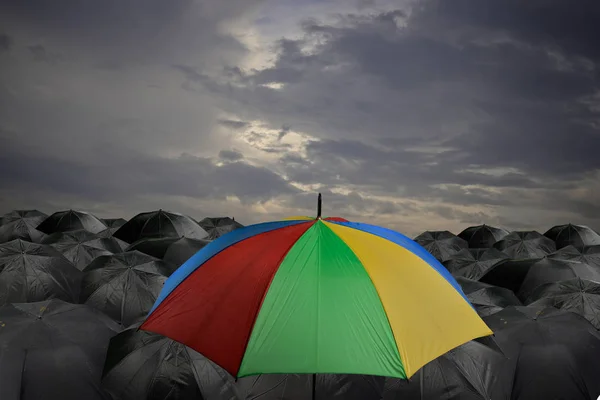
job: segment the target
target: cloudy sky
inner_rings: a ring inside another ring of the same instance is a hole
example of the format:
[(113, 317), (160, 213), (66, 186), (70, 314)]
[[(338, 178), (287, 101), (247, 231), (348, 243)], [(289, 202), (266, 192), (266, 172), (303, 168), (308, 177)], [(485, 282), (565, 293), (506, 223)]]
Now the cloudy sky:
[(0, 214), (18, 208), (35, 208), (48, 212), (71, 208), (88, 210), (102, 217), (129, 216), (161, 207), (195, 216), (232, 215), (245, 224), (292, 215), (314, 213), (317, 191), (324, 192), (324, 213), (385, 225), (413, 236), (428, 229), (459, 230), (483, 222), (513, 229), (545, 230), (558, 223), (574, 222), (600, 229), (600, 108), (599, 73), (600, 1), (579, 0), (576, 7), (560, 0), (267, 0), (128, 0), (80, 1), (9, 0), (0, 2)]

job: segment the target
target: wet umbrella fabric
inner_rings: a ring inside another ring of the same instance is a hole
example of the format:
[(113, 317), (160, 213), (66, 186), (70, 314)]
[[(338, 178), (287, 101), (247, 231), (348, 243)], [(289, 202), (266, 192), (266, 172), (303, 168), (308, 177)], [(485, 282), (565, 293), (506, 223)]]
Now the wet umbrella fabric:
[(118, 228), (125, 224), (128, 221), (122, 218), (102, 218), (101, 221), (109, 228)]
[(42, 244), (49, 244), (60, 252), (76, 267), (80, 270), (82, 270), (97, 257), (101, 255), (108, 255), (121, 252), (121, 248), (114, 238), (101, 238), (94, 234), (85, 230), (77, 230), (68, 232), (58, 232), (47, 236), (42, 242)]
[(553, 240), (550, 239), (538, 232), (534, 231), (514, 231), (499, 241), (494, 244), (494, 248), (498, 249), (513, 259), (520, 259), (541, 258), (556, 251), (556, 246)]
[(505, 370), (514, 372), (512, 392), (512, 400), (547, 399), (588, 400), (597, 398), (600, 393), (600, 381), (597, 374), (600, 369), (600, 333), (584, 318), (574, 313), (550, 308), (543, 308), (531, 307), (510, 307), (484, 319), (494, 331), (496, 341), (512, 363), (513, 367)]
[(563, 225), (558, 225), (551, 228), (543, 235), (553, 240), (556, 244), (556, 248), (559, 249), (571, 245), (578, 247), (585, 246), (600, 245), (600, 235), (589, 227), (582, 225), (567, 224)]
[(469, 303), (456, 282), (437, 260), (415, 242), (396, 232), (366, 224), (313, 220), (282, 221), (253, 225), (238, 229), (210, 243), (178, 269), (170, 278), (141, 329), (163, 334), (188, 345), (239, 377), (263, 373), (351, 373), (401, 377), (409, 377), (424, 364), (453, 348), (474, 338), (491, 334)]
[(462, 250), (468, 248), (468, 242), (448, 231), (427, 231), (415, 237), (414, 241), (422, 246), (437, 259), (442, 262), (451, 259), (456, 254)]
[(509, 259), (507, 255), (500, 251), (494, 248), (477, 249), (471, 248), (469, 249), (464, 249), (452, 256), (452, 258), (442, 263), (455, 277), (462, 277), (470, 279), (478, 279), (484, 275), (491, 268), (500, 263)]
[(483, 224), (483, 225), (472, 226), (467, 228), (458, 234), (459, 237), (467, 241), (470, 248), (490, 248), (498, 241), (502, 239), (510, 233), (504, 229)]
[(236, 229), (242, 228), (244, 226), (231, 218), (227, 217), (207, 217), (202, 220), (198, 223), (209, 233), (207, 239), (213, 240), (223, 235)]
[(156, 258), (162, 259), (170, 245), (178, 241), (181, 238), (175, 237), (166, 237), (162, 238), (143, 238), (129, 245), (125, 250), (127, 252), (136, 250)]
[(210, 243), (210, 240), (183, 238), (181, 238), (169, 245), (163, 257), (163, 261), (167, 263), (178, 267), (185, 263), (190, 258), (205, 246)]
[(143, 238), (188, 237), (196, 239), (205, 239), (209, 234), (195, 221), (191, 218), (182, 214), (160, 210), (156, 211), (140, 213), (119, 228), (112, 236), (131, 244)]
[(37, 229), (42, 232), (49, 234), (84, 229), (92, 233), (98, 233), (106, 229), (107, 227), (100, 219), (93, 215), (86, 212), (73, 210), (67, 210), (54, 213), (41, 222)]
[(116, 334), (117, 327), (108, 317), (86, 306), (73, 304), (54, 299), (47, 301), (26, 304), (20, 303), (0, 306), (0, 371), (7, 371), (15, 378), (11, 382), (7, 381), (2, 382), (5, 376), (0, 377), (2, 384), (2, 400), (10, 392), (19, 393), (19, 400), (63, 399), (68, 400), (88, 399), (93, 400), (109, 400), (108, 396), (101, 390), (100, 381), (104, 361), (110, 338)]
[(576, 246), (571, 245), (562, 248), (554, 253), (551, 254), (547, 257), (557, 260), (582, 262), (592, 268), (596, 268), (600, 269), (600, 245), (575, 247)]
[(600, 329), (600, 283), (590, 281), (578, 278), (574, 279), (541, 285), (536, 289), (526, 302), (526, 304), (537, 307), (554, 307), (566, 311), (570, 311), (585, 317), (595, 328)]
[(488, 270), (484, 276), (480, 278), (481, 282), (508, 288), (515, 292), (521, 301), (525, 301), (538, 286), (548, 283), (552, 283), (579, 277), (596, 282), (600, 282), (600, 269), (580, 262), (568, 261), (560, 260), (547, 257), (542, 259), (520, 260), (509, 260), (499, 264)]
[(464, 292), (477, 311), (480, 316), (488, 316), (500, 311), (509, 306), (522, 306), (521, 302), (511, 290), (506, 288), (491, 285), (477, 281), (459, 277), (456, 280), (461, 286)]
[(160, 260), (136, 251), (112, 255), (100, 256), (84, 269), (80, 301), (102, 311), (124, 327), (128, 327), (141, 321), (145, 317), (157, 298), (171, 270), (169, 266)]
[(189, 399), (206, 400), (241, 400), (237, 392), (234, 380), (223, 370), (192, 349), (162, 336), (133, 328), (122, 332), (111, 340), (103, 375), (103, 386), (112, 396), (114, 400), (185, 400)]
[(71, 264), (60, 252), (48, 245), (35, 244), (17, 239), (4, 244), (0, 244), (0, 304), (23, 302), (33, 302), (56, 298), (77, 303), (82, 275), (80, 271)]
[(490, 399), (499, 400), (511, 400), (511, 378), (506, 372), (509, 367), (507, 358), (502, 354), (476, 341), (471, 341), (452, 350), (427, 364), (409, 381), (390, 378), (386, 378), (383, 400), (401, 400), (408, 399), (431, 400), (486, 400)]
[(35, 228), (47, 217), (47, 215), (36, 210), (16, 210), (0, 216), (0, 243), (5, 243), (16, 239), (20, 239), (36, 243), (38, 243), (44, 238), (45, 234)]

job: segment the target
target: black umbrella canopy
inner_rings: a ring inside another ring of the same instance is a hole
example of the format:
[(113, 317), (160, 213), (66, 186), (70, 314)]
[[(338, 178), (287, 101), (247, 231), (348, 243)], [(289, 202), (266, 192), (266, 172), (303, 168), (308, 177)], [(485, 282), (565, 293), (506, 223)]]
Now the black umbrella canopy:
[(116, 240), (112, 238), (101, 238), (94, 234), (85, 230), (77, 230), (68, 232), (58, 232), (47, 236), (42, 242), (44, 244), (49, 244), (60, 252), (80, 270), (83, 270), (92, 260), (101, 255), (108, 255), (122, 252), (121, 248)]
[(181, 400), (185, 399), (206, 400), (233, 400), (242, 399), (238, 395), (233, 378), (223, 370), (195, 351), (179, 343), (160, 335), (132, 328), (123, 332), (111, 339), (107, 354), (102, 383), (104, 388), (111, 394), (114, 400)]
[[(9, 304), (0, 307), (0, 353), (3, 348), (6, 354), (0, 354), (0, 366), (3, 400), (7, 392), (20, 393), (19, 400), (61, 399), (72, 400), (89, 399), (110, 399), (100, 387), (102, 370), (110, 338), (116, 334), (118, 328), (115, 323), (101, 313), (86, 306), (68, 303), (54, 299), (42, 302)], [(4, 373), (8, 373), (13, 379), (3, 382)]]
[(107, 227), (100, 219), (93, 215), (83, 211), (68, 210), (57, 212), (51, 215), (41, 222), (37, 229), (47, 234), (50, 234), (58, 232), (64, 232), (83, 229), (93, 233), (98, 233), (106, 229)]
[(209, 235), (198, 223), (188, 216), (182, 214), (161, 210), (158, 211), (146, 212), (138, 214), (114, 232), (113, 236), (128, 243), (133, 243), (143, 238), (186, 237), (197, 239), (204, 239)]
[(508, 230), (483, 224), (483, 225), (472, 226), (467, 228), (458, 234), (458, 236), (467, 241), (470, 248), (490, 248), (498, 241), (502, 239), (509, 234)]
[(105, 238), (109, 238), (115, 240), (118, 244), (121, 249), (121, 251), (124, 251), (129, 245), (130, 244), (113, 236), (115, 232), (119, 229), (118, 227), (114, 227), (112, 228), (110, 227), (96, 234), (98, 237)]
[(179, 267), (200, 250), (208, 244), (210, 240), (184, 238), (180, 238), (168, 247), (164, 255), (163, 260), (169, 264)]
[(423, 247), (437, 259), (441, 262), (448, 260), (461, 250), (468, 248), (468, 242), (448, 231), (427, 231), (414, 238), (414, 241), (421, 245)]
[(452, 258), (442, 263), (455, 277), (459, 276), (476, 280), (483, 276), (489, 269), (502, 262), (509, 259), (507, 255), (500, 251), (494, 248), (489, 248), (477, 249), (472, 248), (468, 249), (464, 249), (452, 256)]
[(578, 247), (585, 246), (600, 245), (600, 235), (592, 229), (583, 225), (566, 224), (562, 225), (558, 225), (551, 228), (543, 234), (545, 236), (553, 240), (556, 244), (556, 248), (559, 249), (571, 245)]
[(163, 258), (169, 246), (181, 239), (177, 237), (165, 237), (161, 238), (143, 238), (129, 245), (124, 251), (132, 251), (136, 250), (148, 255), (161, 259)]
[(525, 301), (533, 292), (539, 286), (548, 283), (553, 283), (578, 277), (596, 282), (600, 282), (600, 269), (580, 262), (559, 260), (546, 257), (542, 259), (520, 260), (510, 260), (497, 265), (487, 271), (485, 275), (479, 279), (483, 282), (512, 289), (521, 301)]
[(559, 309), (576, 313), (584, 317), (596, 328), (600, 330), (600, 283), (590, 281), (579, 278), (541, 285), (533, 291), (532, 295), (527, 299), (526, 304), (538, 307), (554, 307)]
[(126, 328), (143, 320), (152, 307), (171, 271), (169, 266), (160, 260), (137, 251), (111, 255), (99, 256), (84, 269), (80, 301), (102, 311), (119, 323), (122, 327)]
[(80, 271), (59, 252), (55, 249), (48, 245), (36, 244), (17, 239), (0, 245), (0, 304), (23, 302), (35, 302), (55, 298), (61, 299), (77, 303), (82, 275)]
[(493, 247), (503, 252), (513, 259), (523, 259), (540, 258), (556, 251), (556, 246), (554, 241), (536, 231), (514, 231), (509, 234), (499, 241), (495, 243)]
[(109, 228), (118, 228), (125, 224), (128, 220), (121, 218), (102, 218), (101, 221)]
[(576, 247), (571, 245), (564, 247), (548, 256), (550, 258), (558, 260), (571, 261), (575, 261), (583, 263), (591, 267), (596, 267), (600, 269), (600, 245)]
[(39, 243), (43, 238), (45, 234), (35, 228), (47, 217), (47, 215), (37, 210), (14, 210), (0, 217), (0, 243), (8, 242), (17, 239), (21, 239), (35, 243)]
[(305, 400), (312, 399), (313, 384), (315, 384), (314, 398), (318, 400), (334, 399), (345, 400), (378, 400), (382, 398), (386, 378), (382, 377), (363, 375), (328, 374), (316, 374), (314, 381), (312, 375), (304, 374), (266, 374), (241, 378), (238, 382), (238, 387), (241, 394), (240, 399), (273, 400)]
[(511, 392), (511, 375), (506, 372), (509, 362), (504, 355), (476, 341), (471, 341), (452, 350), (424, 366), (410, 381), (390, 378), (386, 378), (385, 390), (383, 400), (402, 400), (406, 399), (425, 400), (475, 400), (502, 399), (509, 400)]
[(208, 239), (215, 239), (227, 233), (245, 226), (243, 225), (233, 219), (229, 217), (207, 217), (199, 222), (200, 226), (206, 231), (208, 232)]
[(495, 333), (495, 340), (510, 360), (513, 367), (504, 370), (514, 372), (512, 394), (512, 400), (551, 399), (588, 400), (597, 398), (600, 393), (600, 381), (597, 376), (600, 369), (600, 334), (589, 322), (579, 315), (554, 308), (526, 307), (508, 307), (502, 311), (483, 319)]
[(521, 302), (511, 290), (506, 288), (500, 287), (461, 277), (455, 278), (465, 294), (480, 316), (487, 316), (496, 313), (509, 306), (521, 306)]

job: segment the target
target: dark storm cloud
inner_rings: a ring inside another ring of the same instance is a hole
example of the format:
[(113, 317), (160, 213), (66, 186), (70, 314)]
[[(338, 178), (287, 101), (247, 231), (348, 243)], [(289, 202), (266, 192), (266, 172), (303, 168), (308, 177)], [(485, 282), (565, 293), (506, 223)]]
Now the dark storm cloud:
[(11, 38), (6, 34), (0, 32), (0, 52), (7, 51), (10, 49), (11, 45)]
[(594, 0), (581, 0), (576, 4), (558, 0), (533, 0), (529, 1), (509, 0), (499, 2), (491, 0), (435, 0), (423, 3), (422, 11), (416, 15), (419, 25), (448, 31), (455, 30), (464, 30), (464, 27), (477, 28), (479, 32), (499, 31), (517, 39), (536, 45), (556, 48), (565, 53), (597, 59), (600, 55), (600, 49), (597, 45), (597, 41), (600, 36), (600, 3)]
[(223, 119), (218, 121), (219, 124), (225, 127), (232, 129), (240, 129), (245, 128), (249, 126), (249, 123), (244, 121), (230, 120), (223, 120)]
[(138, 195), (153, 194), (173, 196), (186, 196), (200, 198), (223, 199), (227, 196), (237, 196), (243, 202), (265, 201), (277, 195), (298, 192), (276, 174), (265, 168), (255, 167), (240, 161), (233, 162), (217, 167), (211, 159), (184, 155), (178, 158), (167, 158), (155, 157), (131, 151), (114, 149), (109, 152), (112, 157), (102, 164), (91, 165), (80, 162), (64, 160), (51, 156), (35, 155), (14, 149), (13, 151), (0, 153), (0, 189), (8, 189), (32, 187), (57, 193), (76, 194), (88, 199), (103, 201), (127, 201), (132, 194)]
[[(519, 198), (461, 189), (443, 190), (431, 187), (436, 184), (479, 185), (503, 188), (541, 189), (557, 186), (572, 186), (585, 174), (600, 168), (598, 120), (598, 109), (584, 101), (599, 91), (595, 66), (589, 61), (598, 59), (599, 5), (587, 1), (580, 7), (557, 1), (509, 2), (453, 0), (446, 2), (428, 2), (408, 19), (406, 27), (397, 26), (397, 19), (406, 16), (400, 11), (368, 16), (345, 16), (341, 25), (310, 21), (304, 23), (305, 39), (280, 41), (274, 66), (247, 75), (247, 81), (258, 84), (278, 82), (286, 85), (277, 91), (253, 86), (235, 91), (231, 98), (248, 106), (276, 125), (285, 120), (296, 126), (323, 133), (325, 140), (312, 142), (307, 146), (308, 164), (290, 164), (289, 176), (301, 183), (361, 185), (371, 192), (404, 193), (424, 198), (439, 198), (459, 204), (519, 205)], [(450, 150), (436, 152), (416, 152), (410, 147), (427, 147), (433, 143)], [(523, 173), (489, 174), (484, 170), (515, 168)], [(573, 202), (564, 204), (573, 212), (584, 212)], [(317, 46), (307, 53), (305, 45), (316, 42)]]
[(238, 161), (243, 159), (244, 155), (241, 153), (237, 151), (229, 150), (221, 150), (218, 155), (220, 159), (228, 161)]

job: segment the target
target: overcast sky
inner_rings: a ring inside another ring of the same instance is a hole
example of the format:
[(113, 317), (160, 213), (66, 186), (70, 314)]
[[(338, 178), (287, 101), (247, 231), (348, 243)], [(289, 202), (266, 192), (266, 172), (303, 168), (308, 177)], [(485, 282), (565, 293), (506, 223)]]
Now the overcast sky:
[(124, 0), (80, 1), (9, 0), (0, 2), (0, 212), (33, 207), (48, 213), (69, 208), (88, 210), (101, 217), (125, 217), (162, 207), (196, 217), (232, 215), (244, 224), (315, 212), (316, 191), (324, 192), (324, 213), (388, 226), (412, 236), (426, 230), (448, 229), (456, 233), (472, 224), (486, 223), (512, 229), (545, 229), (568, 221), (600, 228), (600, 97), (597, 66), (600, 59), (600, 1), (580, 0), (576, 6), (560, 0), (394, 0)]

